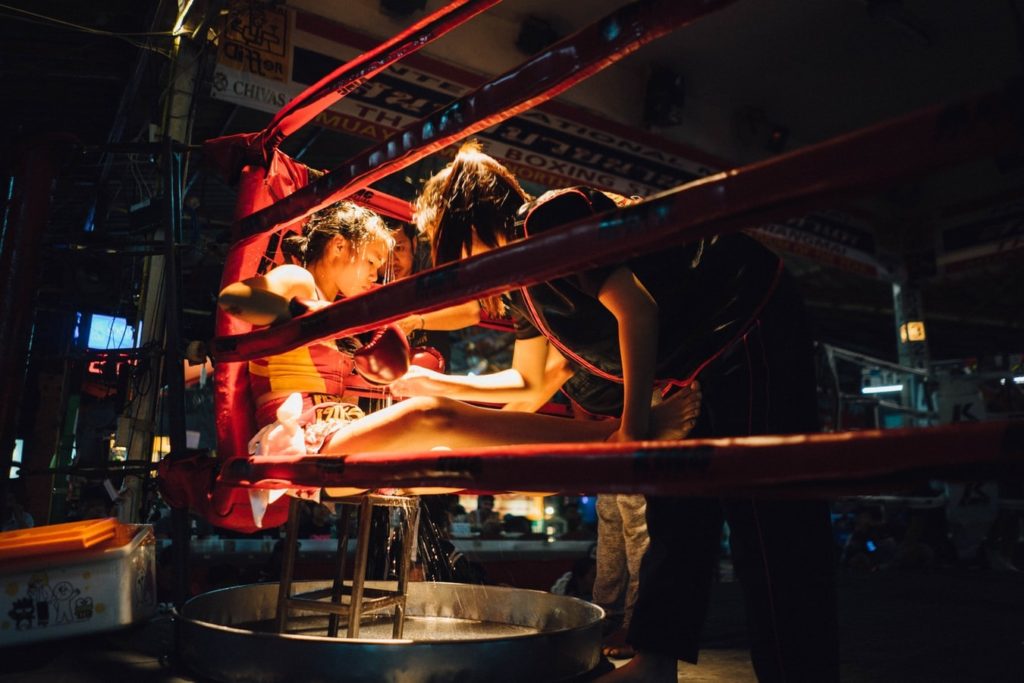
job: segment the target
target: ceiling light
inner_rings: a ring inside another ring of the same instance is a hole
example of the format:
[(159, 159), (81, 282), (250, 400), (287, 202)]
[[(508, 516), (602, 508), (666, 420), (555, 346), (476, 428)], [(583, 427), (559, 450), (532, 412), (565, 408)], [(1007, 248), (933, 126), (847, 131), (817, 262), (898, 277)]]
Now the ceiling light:
[(863, 387), (861, 390), (861, 394), (869, 394), (892, 393), (900, 392), (903, 388), (903, 384), (898, 384), (894, 385), (887, 385)]

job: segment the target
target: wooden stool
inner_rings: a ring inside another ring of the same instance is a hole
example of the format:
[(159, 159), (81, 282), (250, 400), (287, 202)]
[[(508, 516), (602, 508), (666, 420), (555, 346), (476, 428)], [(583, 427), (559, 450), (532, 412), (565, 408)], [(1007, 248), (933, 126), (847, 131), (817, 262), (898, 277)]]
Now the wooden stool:
[[(354, 496), (335, 498), (324, 496), (321, 500), (340, 504), (341, 516), (333, 587), (293, 595), (291, 591), (298, 540), (298, 529), (301, 499), (295, 498), (291, 500), (287, 525), (277, 608), (278, 633), (286, 633), (289, 609), (296, 609), (328, 613), (328, 637), (338, 637), (339, 623), (347, 622), (347, 638), (358, 638), (362, 615), (394, 607), (393, 638), (401, 638), (403, 633), (409, 570), (418, 520), (419, 506), (417, 497), (370, 492)], [(391, 590), (365, 587), (372, 513), (373, 507), (398, 508), (404, 510), (404, 534), (397, 575), (397, 590)], [(352, 583), (350, 587), (344, 582), (348, 540), (348, 521), (352, 508), (358, 509), (358, 523)]]

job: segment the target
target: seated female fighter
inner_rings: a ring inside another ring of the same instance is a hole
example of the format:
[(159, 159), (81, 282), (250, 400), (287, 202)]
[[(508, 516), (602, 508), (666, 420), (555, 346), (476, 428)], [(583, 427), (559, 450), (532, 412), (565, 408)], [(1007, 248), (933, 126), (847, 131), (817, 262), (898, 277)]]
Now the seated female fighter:
[[(281, 443), (308, 453), (337, 454), (408, 450), (418, 452), (437, 447), (456, 448), (533, 443), (604, 441), (617, 430), (618, 421), (596, 422), (477, 407), (445, 397), (419, 397), (405, 400), (368, 415), (342, 398), (346, 378), (351, 375), (359, 351), (350, 351), (344, 343), (320, 342), (249, 363), (251, 382), (264, 449), (260, 452), (280, 454)], [(375, 213), (344, 200), (314, 214), (303, 228), (303, 235), (286, 239), (284, 248), (303, 265), (283, 264), (265, 274), (228, 285), (220, 293), (219, 304), (228, 312), (259, 326), (282, 322), (306, 310), (324, 307), (337, 299), (362, 294), (373, 288), (379, 267), (386, 261), (392, 240), (382, 220)], [(673, 401), (654, 413), (652, 437), (671, 438), (680, 431), (679, 425), (695, 418), (693, 402)], [(406, 368), (404, 339), (397, 335), (385, 335), (380, 344), (398, 343), (399, 353), (378, 348), (374, 357), (379, 377)], [(495, 386), (495, 402), (511, 400), (524, 383), (506, 382), (507, 392)]]

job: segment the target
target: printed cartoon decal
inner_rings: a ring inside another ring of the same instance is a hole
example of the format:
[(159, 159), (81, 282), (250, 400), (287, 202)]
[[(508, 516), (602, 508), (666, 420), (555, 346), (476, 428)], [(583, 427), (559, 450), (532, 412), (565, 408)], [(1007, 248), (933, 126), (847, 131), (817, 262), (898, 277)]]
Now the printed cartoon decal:
[(44, 573), (33, 574), (29, 581), (27, 593), (34, 603), (37, 627), (44, 627), (48, 625), (49, 619), (49, 606), (51, 599), (51, 590), (48, 583), (48, 576)]
[(11, 609), (8, 611), (8, 615), (15, 623), (15, 628), (20, 631), (32, 628), (32, 622), (34, 614), (34, 608), (32, 599), (26, 597), (14, 602)]
[(92, 617), (93, 613), (93, 599), (90, 597), (80, 597), (75, 602), (74, 615), (76, 620), (83, 621)]
[[(100, 609), (94, 605), (94, 599), (88, 595), (82, 595), (82, 591), (69, 581), (60, 581), (50, 586), (48, 576), (44, 573), (32, 574), (28, 580), (24, 595), (13, 601), (7, 615), (13, 621), (15, 629), (20, 631), (86, 621), (92, 618)], [(10, 622), (4, 622), (3, 628), (10, 628)]]
[(78, 589), (73, 587), (71, 583), (67, 581), (63, 581), (56, 584), (52, 589), (53, 595), (52, 604), (54, 608), (54, 615), (55, 623), (67, 623), (75, 620), (72, 608), (72, 601), (81, 593)]

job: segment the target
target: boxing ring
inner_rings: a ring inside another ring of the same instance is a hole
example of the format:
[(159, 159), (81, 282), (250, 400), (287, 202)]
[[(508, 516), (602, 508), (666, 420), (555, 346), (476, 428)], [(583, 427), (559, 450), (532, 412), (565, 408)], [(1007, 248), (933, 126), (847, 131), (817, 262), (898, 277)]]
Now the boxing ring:
[[(659, 442), (551, 445), (328, 457), (248, 456), (244, 446), (254, 431), (243, 362), (323, 340), (370, 331), (414, 313), (436, 310), (681, 243), (794, 216), (935, 168), (1024, 146), (1024, 98), (1018, 84), (956, 103), (923, 110), (759, 163), (717, 174), (655, 195), (638, 204), (574, 223), (465, 260), (426, 271), (271, 328), (257, 330), (219, 311), (214, 341), (219, 463), (202, 466), (213, 483), (209, 491), (183, 498), (212, 522), (246, 529), (252, 491), (329, 487), (361, 488), (439, 486), (462, 489), (769, 497), (825, 497), (897, 491), (930, 478), (996, 478), (1024, 471), (1024, 423), (996, 422), (913, 429)], [(731, 0), (641, 0), (624, 7), (316, 178), (276, 149), (283, 140), (333, 102), (396, 61), (494, 4), (497, 0), (453, 2), (376, 49), (339, 68), (287, 105), (262, 132), (206, 141), (205, 154), (240, 185), (234, 242), (225, 265), (223, 284), (254, 275), (273, 265), (273, 245), (314, 210), (346, 197), (393, 218), (409, 221), (409, 203), (368, 188), (370, 184), (458, 141), (551, 98), (656, 38), (729, 4)], [(212, 677), (227, 680), (280, 680), (291, 674), (246, 666), (244, 674), (222, 653), (233, 648), (274, 651), (274, 659), (320, 659), (326, 669), (356, 660), (351, 680), (430, 680), (431, 675), (452, 677), (451, 659), (426, 635), (388, 644), (257, 633), (241, 625), (266, 618), (268, 600), (258, 589), (242, 587), (195, 598), (182, 611), (188, 663)], [(550, 599), (530, 602), (531, 619), (479, 609), (441, 616), (442, 604), (461, 603), (449, 585), (410, 588), (411, 614), (482, 621), (491, 619), (526, 628), (529, 634), (480, 637), (472, 631), (456, 646), (465, 665), (457, 680), (507, 681), (509, 663), (532, 657), (530, 645), (551, 657), (549, 669), (528, 674), (538, 680), (569, 680), (596, 665), (599, 616)], [(271, 527), (283, 523), (287, 501), (269, 504), (261, 522)], [(493, 595), (472, 602), (478, 606), (518, 601), (516, 596)]]

